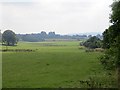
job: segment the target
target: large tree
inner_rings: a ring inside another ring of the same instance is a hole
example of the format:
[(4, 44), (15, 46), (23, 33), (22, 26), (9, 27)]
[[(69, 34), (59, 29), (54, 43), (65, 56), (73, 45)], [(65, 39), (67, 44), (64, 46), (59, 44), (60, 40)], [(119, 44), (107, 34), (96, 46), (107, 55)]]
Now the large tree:
[(107, 69), (113, 69), (115, 70), (116, 68), (118, 75), (118, 86), (120, 89), (120, 0), (115, 0), (111, 6), (112, 10), (112, 12), (110, 16), (110, 20), (111, 26), (103, 32), (103, 46), (106, 50), (105, 54), (104, 55), (101, 60), (102, 64), (106, 66), (104, 67), (107, 67)]
[(2, 37), (2, 41), (5, 45), (12, 46), (16, 44), (17, 42), (16, 34), (11, 30), (7, 30), (3, 32)]

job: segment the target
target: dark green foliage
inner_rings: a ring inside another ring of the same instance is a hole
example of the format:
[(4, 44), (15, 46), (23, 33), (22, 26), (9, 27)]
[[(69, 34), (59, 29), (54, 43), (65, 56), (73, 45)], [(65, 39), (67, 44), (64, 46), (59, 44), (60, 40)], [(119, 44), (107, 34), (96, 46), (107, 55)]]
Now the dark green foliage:
[(118, 26), (113, 24), (114, 25), (112, 25), (107, 29), (103, 32), (103, 48), (108, 49), (113, 46), (114, 46), (114, 45), (117, 41), (116, 42), (116, 37), (120, 35), (120, 30), (119, 32), (120, 28), (120, 24), (118, 29)]
[(110, 21), (112, 24), (110, 27), (103, 32), (103, 48), (107, 49), (104, 55), (104, 56), (101, 57), (101, 63), (108, 69), (114, 69), (118, 67), (119, 67), (120, 63), (120, 1), (116, 1), (111, 5), (112, 9), (112, 13), (110, 19)]
[(103, 64), (106, 69), (110, 69), (118, 71), (117, 72), (117, 77), (118, 81), (117, 79), (118, 83), (117, 81), (118, 85), (117, 83), (118, 88), (120, 88), (120, 1), (118, 0), (116, 0), (116, 2), (115, 0), (111, 6), (112, 8), (112, 13), (110, 17), (110, 21), (112, 24), (113, 25), (109, 26), (109, 28), (104, 31), (103, 36), (103, 46), (106, 50), (105, 54), (102, 56), (100, 60), (102, 64)]
[(95, 48), (100, 48), (101, 46), (101, 41), (98, 37), (94, 36), (88, 39), (88, 40), (83, 43), (83, 47), (84, 46), (88, 48), (94, 49)]
[(120, 1), (119, 0), (115, 0), (117, 1), (113, 2), (112, 6), (111, 4), (112, 9), (112, 13), (110, 18), (111, 20), (110, 19), (111, 23), (118, 24), (116, 23), (120, 23)]
[(109, 36), (109, 30), (107, 28), (103, 33), (103, 48), (110, 48), (110, 44), (108, 43), (110, 43)]
[(100, 57), (100, 61), (101, 63), (104, 67), (104, 69), (110, 70), (114, 70), (116, 67), (116, 59), (115, 54), (117, 54), (116, 50), (114, 50), (111, 48), (107, 50), (106, 51), (104, 55)]
[(10, 30), (6, 30), (6, 32), (5, 30), (2, 36), (2, 41), (5, 45), (12, 46), (16, 44), (17, 42), (16, 34), (14, 32)]

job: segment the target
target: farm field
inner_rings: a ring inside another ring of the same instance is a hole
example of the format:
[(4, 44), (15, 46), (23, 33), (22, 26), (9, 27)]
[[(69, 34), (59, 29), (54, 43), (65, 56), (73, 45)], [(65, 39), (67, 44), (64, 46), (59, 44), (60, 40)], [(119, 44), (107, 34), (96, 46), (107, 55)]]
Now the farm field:
[[(0, 89), (2, 89), (2, 53), (0, 51)], [(1, 45), (0, 48), (1, 49), (2, 49)]]
[[(70, 88), (81, 87), (80, 84), (80, 80), (85, 80), (89, 78), (90, 76), (95, 75), (101, 76), (105, 73), (102, 69), (101, 67), (102, 67), (99, 63), (98, 57), (103, 53), (99, 52), (85, 52), (85, 48), (79, 46), (79, 41), (64, 42), (60, 41), (62, 42), (36, 42), (32, 43), (28, 42), (20, 42), (19, 41), (18, 46), (10, 46), (6, 48), (11, 49), (30, 49), (33, 51), (26, 52), (28, 51), (20, 52), (19, 51), (15, 52), (10, 51), (8, 52), (3, 52), (2, 55), (2, 68), (3, 88), (57, 88), (61, 87), (66, 88)], [(3, 46), (3, 50), (4, 49), (7, 47)]]

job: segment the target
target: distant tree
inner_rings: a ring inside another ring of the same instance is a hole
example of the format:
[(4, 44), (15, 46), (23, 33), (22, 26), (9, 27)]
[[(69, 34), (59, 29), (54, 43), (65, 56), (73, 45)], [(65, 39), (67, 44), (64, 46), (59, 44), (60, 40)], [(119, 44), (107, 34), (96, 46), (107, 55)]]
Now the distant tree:
[(47, 33), (44, 31), (41, 32), (41, 37), (44, 38), (48, 37), (47, 36)]
[(49, 32), (48, 35), (50, 38), (54, 38), (55, 36), (55, 32)]
[(94, 49), (95, 48), (100, 48), (101, 46), (101, 41), (98, 37), (94, 36), (88, 39), (88, 40), (83, 43), (83, 47), (84, 46), (88, 48)]
[(95, 36), (102, 40), (103, 39), (102, 35), (98, 34)]
[(12, 30), (6, 30), (5, 32), (4, 30), (2, 37), (2, 41), (5, 45), (9, 46), (13, 46), (13, 45), (17, 44), (17, 40), (16, 35)]
[(0, 29), (0, 42), (2, 42), (2, 34)]
[(92, 36), (93, 35), (88, 35), (88, 38), (91, 38)]
[(31, 34), (25, 34), (27, 35), (23, 35), (22, 38), (23, 41), (34, 42), (44, 41), (45, 40), (41, 38), (43, 37), (38, 37), (41, 35)]

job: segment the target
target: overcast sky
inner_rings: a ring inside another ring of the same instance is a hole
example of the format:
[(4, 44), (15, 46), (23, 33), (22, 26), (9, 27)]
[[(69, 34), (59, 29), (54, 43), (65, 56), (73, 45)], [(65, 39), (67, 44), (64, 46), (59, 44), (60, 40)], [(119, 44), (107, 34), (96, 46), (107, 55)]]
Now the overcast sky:
[(50, 31), (54, 31), (59, 34), (70, 34), (75, 33), (94, 32), (103, 32), (109, 25), (109, 18), (110, 10), (111, 10), (109, 6), (114, 1), (112, 0), (4, 0), (0, 1), (0, 24), (0, 28), (2, 31), (9, 29), (13, 30), (16, 33), (39, 33), (42, 31), (46, 31), (47, 33)]

